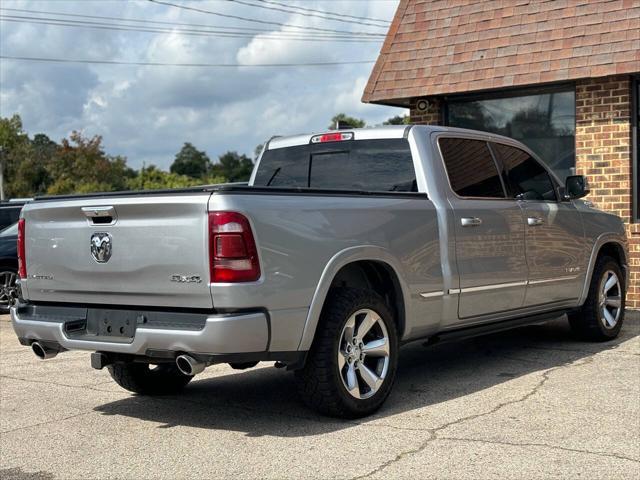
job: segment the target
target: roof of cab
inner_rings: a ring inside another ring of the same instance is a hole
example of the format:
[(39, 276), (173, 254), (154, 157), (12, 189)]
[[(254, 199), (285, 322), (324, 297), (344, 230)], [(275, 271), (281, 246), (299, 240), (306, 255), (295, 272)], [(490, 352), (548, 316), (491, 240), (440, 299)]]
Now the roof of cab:
[(274, 137), (268, 142), (268, 150), (294, 146), (305, 145), (311, 143), (311, 138), (327, 133), (344, 132), (352, 132), (354, 136), (353, 140), (381, 139), (390, 138), (402, 138), (411, 126), (409, 125), (394, 125), (390, 126), (384, 126), (365, 128), (360, 128), (322, 131), (308, 134), (302, 134), (290, 136)]
[(303, 134), (288, 136), (277, 136), (272, 138), (267, 144), (267, 149), (269, 150), (309, 144), (313, 137), (327, 133), (344, 132), (350, 132), (354, 134), (353, 140), (365, 140), (395, 138), (402, 138), (408, 135), (409, 130), (413, 128), (418, 128), (422, 129), (428, 133), (437, 132), (448, 132), (462, 134), (471, 134), (484, 136), (488, 139), (507, 141), (514, 142), (514, 139), (496, 134), (481, 131), (452, 127), (428, 125), (390, 125), (388, 126), (379, 126), (373, 127), (322, 131), (309, 134)]

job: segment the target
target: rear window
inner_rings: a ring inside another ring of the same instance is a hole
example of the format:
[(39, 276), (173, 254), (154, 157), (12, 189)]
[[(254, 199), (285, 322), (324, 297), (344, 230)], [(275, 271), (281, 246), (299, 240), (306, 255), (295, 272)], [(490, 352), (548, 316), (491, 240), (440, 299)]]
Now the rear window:
[(265, 151), (260, 163), (254, 182), (255, 186), (286, 187), (390, 192), (417, 192), (416, 177), (409, 145), (407, 139), (379, 139), (381, 140), (350, 141), (289, 147)]

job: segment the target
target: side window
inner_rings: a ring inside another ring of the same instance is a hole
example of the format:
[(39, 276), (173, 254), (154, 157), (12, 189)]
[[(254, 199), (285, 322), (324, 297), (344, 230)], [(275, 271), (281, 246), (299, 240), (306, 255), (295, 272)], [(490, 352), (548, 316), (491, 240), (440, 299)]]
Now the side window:
[(492, 147), (505, 168), (507, 180), (515, 196), (527, 200), (552, 201), (557, 201), (554, 184), (549, 174), (537, 161), (524, 151), (517, 148), (501, 144), (492, 144)]
[(483, 141), (459, 138), (440, 138), (439, 143), (445, 165), (451, 186), (455, 193), (462, 197), (501, 198), (506, 198), (497, 168), (487, 143)]

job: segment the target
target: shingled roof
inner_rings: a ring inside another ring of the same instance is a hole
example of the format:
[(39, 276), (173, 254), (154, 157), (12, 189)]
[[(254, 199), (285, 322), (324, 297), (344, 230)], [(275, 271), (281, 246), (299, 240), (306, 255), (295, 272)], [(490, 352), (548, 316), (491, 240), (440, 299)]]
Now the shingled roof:
[(371, 74), (362, 99), (366, 102), (406, 106), (409, 98), (504, 88), (629, 73), (640, 72), (640, 0), (401, 0), (378, 59)]

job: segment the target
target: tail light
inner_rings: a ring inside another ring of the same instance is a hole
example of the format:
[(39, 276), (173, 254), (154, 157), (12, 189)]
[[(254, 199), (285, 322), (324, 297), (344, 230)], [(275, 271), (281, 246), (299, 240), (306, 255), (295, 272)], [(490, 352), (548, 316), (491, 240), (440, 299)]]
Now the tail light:
[(328, 133), (320, 135), (313, 136), (311, 139), (311, 143), (319, 143), (336, 142), (352, 140), (353, 138), (353, 132), (336, 132), (334, 133)]
[(249, 222), (246, 217), (239, 213), (233, 212), (209, 212), (209, 235), (210, 269), (211, 283), (228, 283), (249, 282), (258, 280), (260, 276), (260, 268), (256, 245)]
[(23, 218), (19, 220), (18, 225), (17, 251), (18, 257), (18, 272), (21, 279), (26, 279), (27, 277), (25, 247), (25, 219)]

